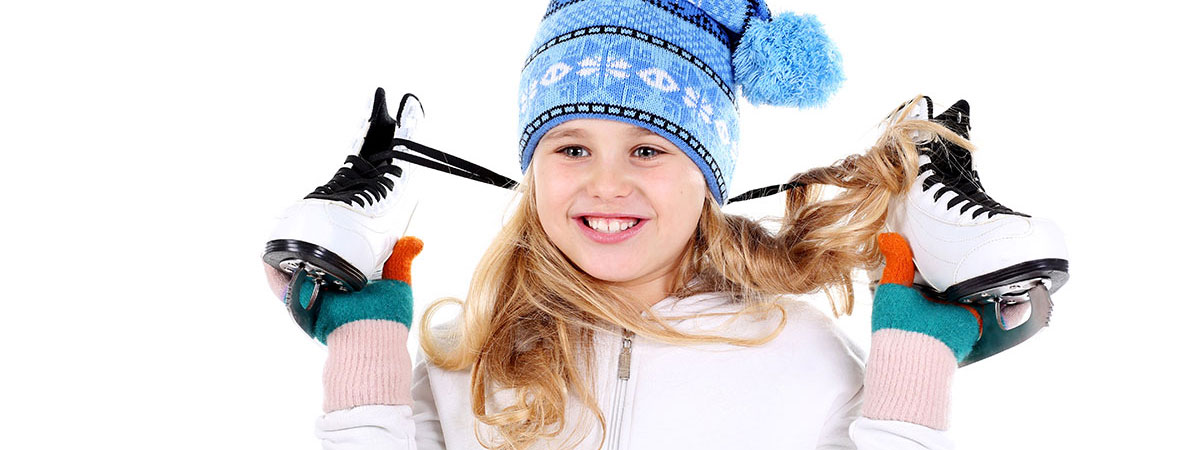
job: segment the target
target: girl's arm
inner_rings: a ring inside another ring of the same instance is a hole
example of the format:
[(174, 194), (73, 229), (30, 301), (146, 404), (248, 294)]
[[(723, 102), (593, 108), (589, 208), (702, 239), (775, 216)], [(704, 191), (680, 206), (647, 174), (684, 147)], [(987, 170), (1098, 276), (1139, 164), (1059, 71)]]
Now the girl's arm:
[[(843, 449), (874, 450), (879, 449), (920, 450), (943, 450), (955, 448), (948, 434), (946, 419), (949, 408), (950, 380), (954, 370), (954, 357), (946, 346), (928, 348), (928, 353), (914, 352), (908, 342), (893, 340), (889, 333), (877, 333), (872, 336), (870, 355), (867, 359), (865, 376), (862, 369), (862, 352), (855, 347), (851, 348), (856, 366), (855, 374), (835, 404), (824, 425), (817, 448), (822, 450)], [(952, 364), (948, 370), (929, 370), (938, 366), (944, 368), (947, 357)]]
[[(827, 425), (831, 439), (828, 448), (889, 449), (949, 449), (953, 446), (948, 436), (951, 383), (959, 362), (969, 353), (978, 337), (980, 323), (978, 314), (969, 307), (934, 302), (926, 299), (911, 286), (914, 275), (911, 250), (902, 236), (887, 232), (878, 239), (886, 261), (884, 271), (873, 300), (871, 350), (867, 361), (863, 388), (853, 395)], [(848, 442), (838, 440), (837, 436), (847, 436)]]
[[(948, 434), (946, 420), (949, 408), (950, 382), (954, 367), (949, 372), (931, 373), (926, 368), (936, 366), (929, 361), (907, 355), (896, 355), (894, 345), (885, 334), (872, 337), (872, 349), (868, 360), (863, 387), (843, 402), (826, 423), (817, 449), (900, 450), (947, 450), (955, 448)], [(937, 352), (945, 352), (945, 356), (934, 353), (933, 359), (954, 358), (943, 345)]]
[(342, 326), (328, 336), (330, 354), (325, 369), (325, 414), (316, 420), (316, 434), (325, 450), (375, 449), (404, 450), (446, 449), (430, 386), (426, 358), (418, 351), (415, 367), (408, 372), (411, 363), (405, 344), (408, 328), (369, 323), (381, 321), (361, 321)]
[(415, 425), (413, 418), (411, 387), (411, 362), (406, 347), (408, 329), (403, 324), (381, 320), (361, 320), (346, 324), (334, 330), (327, 338), (329, 352), (324, 371), (324, 415), (316, 420), (316, 435), (326, 450), (375, 449), (417, 449)]
[(946, 430), (935, 429), (924, 425), (898, 420), (885, 420), (866, 417), (861, 414), (864, 390), (859, 390), (831, 416), (822, 433), (821, 440), (816, 447), (821, 450), (846, 449), (871, 450), (881, 449), (896, 450), (947, 450), (955, 448)]
[[(383, 270), (384, 279), (369, 282), (361, 291), (350, 293), (324, 291), (320, 293), (322, 303), (310, 335), (329, 348), (323, 377), (324, 391), (323, 415), (316, 420), (316, 434), (325, 449), (347, 450), (352, 449), (444, 449), (440, 425), (433, 403), (424, 360), (420, 357), (415, 368), (406, 348), (412, 316), (411, 262), (423, 245), (419, 239), (408, 237), (398, 240)], [(287, 294), (287, 275), (265, 264), (271, 289), (283, 299)], [(301, 291), (314, 288), (309, 282), (301, 287)], [(303, 292), (298, 298), (308, 298)]]
[[(871, 352), (869, 358), (845, 336), (841, 337), (849, 352), (847, 364), (853, 367), (834, 401), (815, 447), (823, 450), (846, 449), (873, 450), (879, 449), (940, 450), (955, 448), (943, 422), (924, 420), (933, 417), (946, 418), (949, 407), (950, 379), (936, 380), (926, 368), (932, 365), (910, 355), (896, 355), (887, 333), (872, 335)], [(935, 360), (951, 354), (944, 345), (932, 354)], [(841, 333), (840, 329), (834, 328), (834, 332)], [(945, 375), (953, 375), (953, 369)], [(864, 358), (866, 362), (865, 372), (863, 366)], [(928, 399), (939, 399), (935, 403)]]

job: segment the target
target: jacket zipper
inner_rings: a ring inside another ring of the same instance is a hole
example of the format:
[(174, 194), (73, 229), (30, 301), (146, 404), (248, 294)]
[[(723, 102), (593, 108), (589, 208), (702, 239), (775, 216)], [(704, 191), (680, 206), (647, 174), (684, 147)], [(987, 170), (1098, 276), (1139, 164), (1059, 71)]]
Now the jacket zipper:
[(605, 448), (611, 450), (619, 449), (620, 427), (622, 419), (628, 380), (630, 375), (630, 370), (632, 339), (634, 335), (631, 331), (623, 329), (623, 336), (618, 365), (617, 382), (612, 406), (610, 431)]

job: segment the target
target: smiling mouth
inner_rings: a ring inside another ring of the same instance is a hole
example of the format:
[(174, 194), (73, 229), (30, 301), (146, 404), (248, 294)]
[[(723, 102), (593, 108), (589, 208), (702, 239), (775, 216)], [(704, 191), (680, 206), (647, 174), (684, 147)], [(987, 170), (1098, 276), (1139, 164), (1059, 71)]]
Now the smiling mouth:
[(643, 220), (636, 218), (608, 218), (581, 216), (580, 218), (584, 225), (596, 231), (603, 233), (615, 234), (638, 225)]

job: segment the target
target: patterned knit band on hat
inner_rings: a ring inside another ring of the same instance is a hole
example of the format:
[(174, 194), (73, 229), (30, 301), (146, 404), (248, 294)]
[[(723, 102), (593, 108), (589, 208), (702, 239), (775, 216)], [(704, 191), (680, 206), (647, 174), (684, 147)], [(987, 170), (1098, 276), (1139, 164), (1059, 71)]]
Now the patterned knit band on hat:
[(842, 83), (841, 57), (814, 16), (785, 13), (773, 17), (766, 5), (759, 0), (553, 0), (541, 22), (522, 71), (519, 92), (520, 161), (522, 173), (528, 169), (534, 148), (547, 131), (568, 120), (587, 118), (616, 120), (650, 129), (673, 143), (698, 165), (717, 203), (724, 205), (738, 153), (739, 132), (737, 95), (739, 91), (752, 104), (805, 107), (823, 104)]

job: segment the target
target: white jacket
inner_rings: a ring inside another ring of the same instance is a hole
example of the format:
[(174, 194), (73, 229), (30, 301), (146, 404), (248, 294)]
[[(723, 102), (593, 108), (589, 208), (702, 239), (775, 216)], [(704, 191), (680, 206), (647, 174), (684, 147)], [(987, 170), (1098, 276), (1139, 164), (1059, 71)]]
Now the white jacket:
[[(647, 449), (952, 449), (946, 432), (906, 422), (877, 420), (860, 417), (865, 356), (819, 309), (797, 300), (786, 303), (787, 326), (773, 341), (754, 347), (714, 344), (684, 346), (665, 344), (638, 336), (598, 333), (596, 338), (597, 400), (610, 427), (604, 449), (642, 450)], [(413, 405), (368, 405), (330, 412), (316, 419), (316, 433), (326, 450), (372, 449), (483, 449), (476, 440), (476, 424), (485, 438), (493, 430), (475, 420), (470, 404), (469, 371), (447, 371), (428, 364), (422, 351), (415, 357), (412, 387)], [(729, 317), (708, 317), (671, 321), (679, 330), (754, 337), (772, 331), (779, 322), (778, 312), (766, 317), (744, 317), (724, 329), (718, 327)], [(736, 310), (725, 294), (707, 293), (680, 299), (669, 297), (651, 307), (661, 316)], [(600, 429), (572, 396), (568, 409), (568, 433), (574, 424), (585, 423), (586, 437), (574, 448), (597, 449), (601, 441)], [(627, 348), (628, 378), (620, 376), (622, 348)], [(558, 439), (535, 448), (563, 448), (567, 431)], [(500, 394), (500, 403), (490, 403), (489, 411), (511, 399)]]

